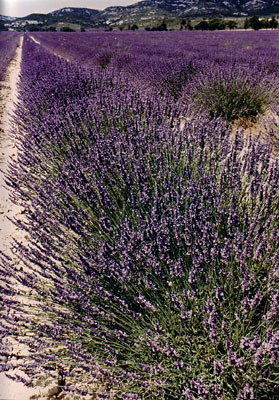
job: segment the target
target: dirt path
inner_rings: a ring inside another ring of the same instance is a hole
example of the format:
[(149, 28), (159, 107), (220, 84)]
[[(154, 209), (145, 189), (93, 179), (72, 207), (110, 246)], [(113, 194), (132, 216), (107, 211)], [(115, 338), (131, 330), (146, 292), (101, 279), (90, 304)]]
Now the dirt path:
[(32, 36), (29, 37), (37, 44), (40, 45), (41, 44), (40, 41), (37, 40)]
[(10, 253), (10, 246), (11, 238), (14, 237), (20, 239), (20, 232), (15, 227), (6, 217), (13, 217), (19, 214), (21, 211), (19, 207), (12, 204), (9, 198), (9, 189), (5, 186), (4, 179), (4, 174), (7, 170), (10, 159), (16, 159), (17, 153), (16, 147), (10, 135), (10, 131), (12, 123), (11, 121), (17, 99), (17, 84), (19, 79), (22, 48), (23, 37), (21, 37), (19, 46), (16, 51), (16, 55), (8, 67), (6, 75), (6, 80), (1, 91), (1, 109), (3, 109), (3, 114), (1, 119), (0, 132), (0, 167), (2, 171), (0, 171), (0, 249), (5, 252)]
[[(49, 50), (51, 49), (45, 48), (47, 51), (62, 59), (67, 60), (65, 61), (70, 62), (70, 59), (56, 52)], [(36, 39), (32, 36), (29, 37), (36, 43), (36, 44), (41, 45), (41, 42)]]
[[(23, 36), (21, 36), (20, 42), (17, 48), (15, 56), (8, 68), (6, 74), (6, 79), (1, 89), (0, 104), (0, 109), (2, 113), (0, 124), (0, 214), (0, 249), (11, 256), (11, 243), (14, 237), (20, 241), (24, 241), (24, 233), (17, 228), (8, 218), (12, 218), (20, 215), (22, 211), (20, 207), (13, 204), (9, 197), (9, 190), (6, 186), (4, 180), (4, 176), (9, 164), (9, 161), (17, 158), (17, 150), (10, 133), (12, 122), (12, 116), (15, 110), (15, 104), (17, 100), (17, 86), (19, 79), (21, 63)], [(22, 384), (15, 382), (7, 378), (4, 374), (0, 374), (0, 400), (28, 400), (35, 391), (27, 388)]]

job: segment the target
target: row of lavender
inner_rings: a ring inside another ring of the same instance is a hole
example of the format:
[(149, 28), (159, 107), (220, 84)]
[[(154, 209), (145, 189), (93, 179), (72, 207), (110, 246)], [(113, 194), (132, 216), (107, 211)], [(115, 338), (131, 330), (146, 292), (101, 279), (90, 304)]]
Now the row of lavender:
[[(24, 361), (25, 371), (32, 377), (58, 368), (66, 391), (90, 394), (109, 399), (224, 399), (228, 400), (277, 399), (279, 394), (279, 328), (278, 324), (279, 296), (278, 161), (271, 161), (271, 148), (266, 144), (239, 134), (230, 137), (230, 122), (236, 118), (256, 117), (275, 101), (278, 85), (276, 70), (251, 62), (230, 63), (229, 57), (215, 61), (185, 55), (182, 61), (187, 67), (195, 66), (195, 73), (184, 82), (180, 97), (140, 77), (131, 81), (131, 71), (123, 67), (122, 73), (112, 65), (102, 68), (94, 63), (89, 69), (76, 62), (69, 62), (54, 56), (25, 36), (23, 51), (22, 74), (18, 112), (18, 133), (19, 151), (18, 164), (11, 167), (8, 181), (14, 191), (14, 200), (25, 208), (25, 220), (17, 223), (29, 233), (30, 243), (26, 249), (19, 244), (17, 250), (29, 268), (18, 272), (6, 261), (5, 268), (22, 284), (31, 289), (29, 296), (37, 301), (25, 306), (11, 303), (10, 323), (20, 320), (19, 339), (30, 345), (30, 358)], [(212, 112), (200, 97), (200, 111), (197, 115), (196, 97), (211, 87), (216, 99), (232, 97), (226, 112)], [(235, 98), (244, 82), (249, 89), (237, 105)], [(67, 55), (81, 51), (77, 40)], [(10, 333), (8, 324), (1, 328), (3, 336)], [(143, 61), (144, 46), (139, 55)], [(4, 366), (12, 367), (12, 361)]]
[(165, 63), (169, 60), (174, 58), (179, 63), (184, 58), (194, 57), (200, 59), (209, 59), (215, 62), (232, 63), (252, 63), (270, 68), (278, 66), (278, 32), (162, 32), (114, 32), (108, 33), (97, 31), (82, 33), (54, 33), (36, 32), (31, 34), (50, 50), (87, 65), (97, 64), (103, 65), (105, 55), (107, 63), (113, 63), (116, 68), (128, 70), (130, 63), (134, 66), (136, 61), (140, 62), (149, 59), (148, 66), (161, 61)]
[(3, 81), (5, 76), (6, 70), (15, 53), (16, 48), (19, 42), (20, 34), (16, 32), (1, 32), (0, 39), (0, 81)]
[[(201, 108), (214, 117), (222, 117), (230, 122), (235, 121), (243, 123), (243, 119), (254, 120), (258, 115), (273, 107), (278, 107), (278, 88), (274, 83), (278, 76), (279, 58), (278, 32), (164, 32), (121, 32), (115, 33), (89, 32), (71, 34), (39, 33), (33, 34), (45, 48), (70, 60), (89, 67), (98, 66), (102, 69), (111, 69), (119, 72), (135, 82), (139, 90), (148, 89), (159, 95), (170, 95), (185, 108), (190, 104), (197, 110)], [(188, 114), (184, 109), (184, 115)]]

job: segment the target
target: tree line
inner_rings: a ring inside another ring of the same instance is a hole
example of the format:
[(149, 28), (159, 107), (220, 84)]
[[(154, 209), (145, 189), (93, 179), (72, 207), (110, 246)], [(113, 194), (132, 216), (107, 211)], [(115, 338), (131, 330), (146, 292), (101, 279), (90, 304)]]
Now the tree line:
[(255, 15), (250, 18), (246, 18), (244, 24), (244, 28), (246, 29), (251, 28), (255, 30), (266, 29), (277, 29), (279, 25), (278, 19), (274, 16), (273, 15), (271, 19), (265, 18), (267, 19), (260, 19), (259, 16)]
[[(212, 19), (200, 21), (194, 28), (196, 30), (221, 30), (228, 29), (230, 30), (238, 28), (238, 23), (234, 20), (225, 20), (218, 18), (212, 18)], [(256, 15), (245, 19), (244, 24), (244, 29), (251, 28), (255, 30), (264, 29), (277, 29), (279, 25), (278, 19), (274, 15), (270, 18), (261, 19)], [(186, 24), (181, 22), (181, 26), (185, 26), (186, 29), (189, 29), (189, 23)], [(191, 26), (190, 29), (194, 29)]]

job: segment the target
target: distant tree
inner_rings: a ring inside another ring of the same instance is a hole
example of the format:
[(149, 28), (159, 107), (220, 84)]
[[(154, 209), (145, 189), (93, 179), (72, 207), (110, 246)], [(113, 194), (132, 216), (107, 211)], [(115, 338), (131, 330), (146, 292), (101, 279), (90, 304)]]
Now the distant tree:
[(261, 28), (267, 29), (270, 28), (270, 22), (268, 18), (267, 18), (263, 20), (261, 20)]
[(44, 30), (49, 31), (55, 32), (56, 31), (56, 27), (52, 26), (50, 26), (48, 27)]
[(148, 27), (150, 26), (145, 27), (145, 30), (148, 31), (168, 31), (167, 25), (166, 22), (162, 22), (162, 23), (153, 27)]
[(160, 31), (167, 31), (168, 29), (167, 30), (167, 25), (165, 21), (164, 21), (159, 25), (157, 26), (157, 30)]
[(134, 30), (138, 30), (138, 26), (135, 24), (133, 24), (131, 28), (131, 30), (136, 31)]
[(244, 22), (244, 29), (248, 29), (249, 27), (249, 20), (247, 17)]
[(61, 28), (60, 31), (65, 32), (75, 32), (75, 29), (70, 28), (72, 27), (65, 26)]
[(226, 20), (226, 25), (230, 31), (231, 30), (238, 28), (237, 27), (237, 22), (233, 20), (229, 20), (227, 22)]
[(123, 25), (119, 25), (121, 26), (118, 26), (118, 29), (121, 31), (123, 31), (124, 28)]
[[(162, 22), (162, 23), (158, 25), (151, 28), (150, 29), (152, 31), (166, 31), (168, 30), (167, 25), (165, 21)], [(144, 28), (147, 30), (148, 30), (148, 29)]]
[(257, 30), (261, 29), (263, 26), (263, 24), (261, 20), (260, 22), (259, 16), (255, 15), (253, 16), (249, 19), (249, 25), (252, 29)]
[(27, 28), (28, 31), (33, 32), (39, 31), (41, 30), (40, 27), (39, 27), (36, 25), (29, 25)]
[(278, 19), (274, 16), (272, 16), (271, 20), (269, 22), (269, 27), (272, 29), (277, 29), (279, 24), (278, 21)]
[(109, 32), (113, 31), (113, 29), (110, 25), (109, 27), (105, 28), (105, 32)]
[(209, 25), (208, 21), (204, 20), (200, 21), (195, 27), (196, 30), (207, 30), (209, 29)]
[(84, 27), (81, 27), (80, 31), (83, 32), (85, 32), (86, 31)]
[(208, 29), (211, 30), (221, 30), (225, 29), (225, 25), (224, 21), (219, 18), (212, 18), (214, 19), (210, 19), (208, 23)]
[(181, 30), (185, 29), (186, 25), (186, 19), (183, 19), (181, 22), (180, 26), (180, 30)]
[(186, 24), (186, 29), (189, 30), (193, 30), (193, 25), (192, 27), (191, 20), (189, 19), (187, 19)]

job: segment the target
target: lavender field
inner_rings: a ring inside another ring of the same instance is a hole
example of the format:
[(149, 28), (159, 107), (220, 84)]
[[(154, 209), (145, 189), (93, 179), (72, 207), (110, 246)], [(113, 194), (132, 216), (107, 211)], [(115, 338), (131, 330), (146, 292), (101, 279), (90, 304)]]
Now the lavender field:
[(14, 55), (16, 48), (17, 45), (19, 41), (20, 34), (16, 32), (1, 32), (0, 41), (0, 82), (4, 80), (4, 78), (5, 72), (9, 63)]
[(0, 368), (10, 374), (13, 367), (21, 368), (27, 375), (18, 379), (31, 386), (43, 375), (57, 377), (62, 392), (94, 399), (138, 400), (164, 399), (275, 400), (279, 398), (279, 177), (279, 32), (92, 32), (78, 33), (36, 33), (24, 35), (15, 132), (19, 157), (10, 165), (7, 182), (12, 191), (12, 201), (24, 208), (24, 218), (15, 222), (30, 238), (27, 244), (14, 243), (14, 250), (26, 267), (20, 269), (3, 255), (0, 273), (4, 289), (0, 301), (7, 311), (0, 337), (15, 336), (19, 342), (28, 346), (30, 354), (15, 361), (1, 348)]

